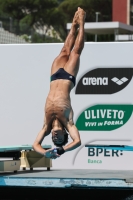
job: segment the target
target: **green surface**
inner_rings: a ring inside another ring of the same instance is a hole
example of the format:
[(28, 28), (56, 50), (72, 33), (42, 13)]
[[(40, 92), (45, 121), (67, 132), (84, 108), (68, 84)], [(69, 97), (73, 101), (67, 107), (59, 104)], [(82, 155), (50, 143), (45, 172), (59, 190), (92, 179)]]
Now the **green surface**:
[[(15, 150), (16, 151), (29, 150), (33, 149), (32, 148), (32, 145), (25, 144), (27, 145), (21, 145), (7, 146), (0, 146), (0, 152), (11, 151)], [(51, 145), (42, 145), (42, 147), (47, 149), (52, 148)]]

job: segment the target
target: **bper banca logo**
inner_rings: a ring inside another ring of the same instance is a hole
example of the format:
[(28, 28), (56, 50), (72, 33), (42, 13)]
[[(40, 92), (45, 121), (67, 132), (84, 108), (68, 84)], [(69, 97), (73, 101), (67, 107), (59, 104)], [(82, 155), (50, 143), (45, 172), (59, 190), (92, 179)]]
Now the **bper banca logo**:
[(98, 144), (97, 148), (93, 147), (93, 144), (91, 148), (91, 145), (86, 145), (84, 146), (88, 148), (88, 159), (89, 157), (88, 162), (90, 164), (100, 164), (102, 163), (101, 156), (104, 157), (113, 157), (111, 158), (115, 157), (120, 158), (118, 157), (123, 156), (123, 150), (119, 150), (118, 148), (119, 148), (118, 146), (115, 150), (115, 147), (102, 147), (101, 145), (101, 148)]
[(86, 73), (80, 80), (77, 85), (75, 93), (78, 94), (112, 94), (118, 92), (127, 86), (131, 80), (133, 75), (133, 68), (98, 68), (96, 69), (95, 69)]
[(122, 126), (129, 120), (132, 114), (133, 109), (133, 105), (96, 105), (86, 109), (81, 113), (76, 122), (76, 128), (77, 126), (78, 130), (87, 131), (109, 131), (114, 130), (121, 127)]

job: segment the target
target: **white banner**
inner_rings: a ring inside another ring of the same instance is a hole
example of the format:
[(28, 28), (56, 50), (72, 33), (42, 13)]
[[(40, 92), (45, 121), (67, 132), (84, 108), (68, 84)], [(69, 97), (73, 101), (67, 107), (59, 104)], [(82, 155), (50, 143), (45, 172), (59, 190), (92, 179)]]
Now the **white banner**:
[[(53, 168), (107, 169), (132, 169), (133, 163), (133, 152), (129, 151), (117, 150), (102, 148), (89, 147), (90, 144), (121, 145), (133, 146), (133, 135), (132, 131), (133, 127), (133, 82), (132, 78), (133, 74), (133, 61), (132, 57), (133, 47), (133, 42), (125, 43), (86, 43), (81, 56), (80, 68), (76, 80), (76, 86), (71, 92), (71, 102), (74, 112), (74, 121), (79, 130), (82, 143), (80, 147), (70, 152), (63, 154), (60, 158), (53, 161)], [(43, 124), (45, 100), (49, 91), (50, 85), (50, 74), (52, 62), (59, 53), (63, 44), (21, 44), (19, 45), (0, 45), (1, 64), (0, 69), (0, 131), (1, 135), (0, 144), (2, 146), (12, 145), (33, 144), (34, 141)], [(43, 144), (53, 145), (50, 134), (43, 142)], [(71, 141), (69, 136), (69, 142)]]

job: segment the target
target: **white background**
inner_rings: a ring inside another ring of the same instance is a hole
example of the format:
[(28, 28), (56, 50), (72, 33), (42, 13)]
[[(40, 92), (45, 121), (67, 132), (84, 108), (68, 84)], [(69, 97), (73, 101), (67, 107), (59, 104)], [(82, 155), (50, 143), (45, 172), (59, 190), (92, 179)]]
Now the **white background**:
[[(43, 124), (45, 100), (49, 91), (50, 81), (50, 72), (52, 63), (54, 59), (59, 53), (63, 45), (64, 44), (39, 44), (5, 45), (0, 45), (0, 136), (0, 146), (32, 144), (34, 141)], [(133, 117), (132, 115), (128, 122), (120, 128), (113, 131), (80, 131), (80, 134), (82, 142), (82, 146), (75, 150), (62, 155), (60, 158), (53, 161), (53, 168), (85, 168), (96, 169), (100, 167), (102, 169), (132, 169), (133, 163), (133, 152), (124, 152), (122, 157), (116, 158), (110, 158), (102, 157), (102, 164), (88, 164), (88, 152), (84, 145), (92, 142), (98, 144), (112, 144), (133, 145)], [(133, 43), (115, 43), (86, 43), (81, 56), (81, 60), (79, 72), (76, 81), (77, 83), (84, 74), (93, 69), (100, 67), (106, 68), (127, 67), (133, 67), (133, 60), (132, 56), (133, 48)], [(127, 86), (127, 87), (117, 93), (110, 95), (75, 95), (75, 87), (71, 93), (71, 101), (74, 112), (74, 120), (75, 122), (82, 111), (91, 106), (99, 104), (133, 104), (133, 79)], [(43, 142), (43, 144), (53, 145), (51, 139), (51, 134)], [(71, 140), (69, 136), (69, 143)], [(93, 159), (97, 159), (95, 156)], [(109, 164), (113, 162), (113, 165)]]

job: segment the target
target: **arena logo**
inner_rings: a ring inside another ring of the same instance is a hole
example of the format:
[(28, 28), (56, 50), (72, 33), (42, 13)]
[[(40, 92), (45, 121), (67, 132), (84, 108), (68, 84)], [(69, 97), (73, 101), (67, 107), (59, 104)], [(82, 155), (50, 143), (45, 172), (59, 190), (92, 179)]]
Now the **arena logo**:
[(123, 89), (128, 85), (132, 78), (133, 74), (133, 68), (99, 68), (95, 69), (86, 73), (80, 80), (77, 85), (75, 92), (77, 94), (112, 94), (118, 92)]
[(125, 77), (124, 77), (121, 79), (120, 80), (116, 77), (112, 78), (111, 80), (118, 85), (122, 85), (123, 84), (127, 81), (129, 80)]
[(76, 122), (76, 127), (77, 125), (78, 130), (87, 131), (109, 131), (114, 130), (121, 127), (122, 126), (129, 120), (132, 114), (133, 109), (133, 105), (110, 105), (104, 104), (106, 105), (96, 105), (88, 108), (83, 111), (78, 118)]
[(88, 77), (84, 77), (82, 80), (83, 85), (108, 85), (108, 78), (107, 77), (101, 78), (102, 77), (97, 78), (93, 77), (89, 78)]

